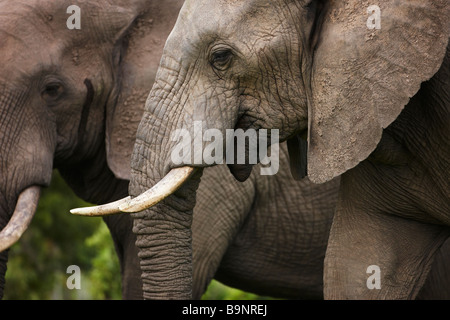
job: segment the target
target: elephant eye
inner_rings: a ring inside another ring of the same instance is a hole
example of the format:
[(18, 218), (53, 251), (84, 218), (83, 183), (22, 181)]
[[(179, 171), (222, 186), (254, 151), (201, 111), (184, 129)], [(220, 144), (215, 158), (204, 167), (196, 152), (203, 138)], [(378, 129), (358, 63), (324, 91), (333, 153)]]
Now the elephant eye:
[(50, 100), (54, 100), (61, 96), (61, 95), (63, 92), (63, 86), (59, 83), (50, 83), (46, 85), (41, 94), (42, 94), (43, 99), (47, 101)]
[(212, 54), (211, 59), (211, 64), (214, 68), (218, 70), (222, 70), (222, 71), (228, 68), (232, 59), (233, 55), (232, 51), (228, 49), (223, 49), (217, 51)]

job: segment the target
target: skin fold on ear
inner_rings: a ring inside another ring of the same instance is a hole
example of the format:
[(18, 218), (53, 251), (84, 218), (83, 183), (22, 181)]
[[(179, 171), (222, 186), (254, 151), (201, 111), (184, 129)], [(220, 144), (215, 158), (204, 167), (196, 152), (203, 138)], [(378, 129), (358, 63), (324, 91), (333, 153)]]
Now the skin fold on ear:
[(130, 163), (137, 129), (141, 119), (148, 94), (154, 82), (165, 42), (174, 25), (183, 1), (179, 0), (170, 0), (163, 3), (156, 1), (147, 2), (145, 10), (135, 19), (134, 23), (125, 36), (124, 41), (124, 51), (120, 65), (120, 82), (116, 89), (115, 100), (109, 102), (107, 107), (106, 134), (106, 148), (108, 165), (118, 179), (130, 180)]
[(307, 140), (299, 136), (301, 135), (297, 135), (287, 140), (288, 152), (289, 152), (290, 168), (291, 174), (294, 179), (299, 180), (303, 179), (307, 174)]
[(332, 1), (328, 3), (313, 57), (308, 112), (309, 122), (308, 131), (308, 175), (310, 180), (316, 183), (326, 182), (352, 168), (368, 157), (376, 147), (382, 135), (382, 130), (395, 120), (411, 97), (417, 93), (422, 82), (430, 79), (438, 70), (443, 60), (449, 37), (450, 6), (448, 0), (377, 1), (377, 7), (370, 7), (367, 2), (352, 0), (345, 1)]

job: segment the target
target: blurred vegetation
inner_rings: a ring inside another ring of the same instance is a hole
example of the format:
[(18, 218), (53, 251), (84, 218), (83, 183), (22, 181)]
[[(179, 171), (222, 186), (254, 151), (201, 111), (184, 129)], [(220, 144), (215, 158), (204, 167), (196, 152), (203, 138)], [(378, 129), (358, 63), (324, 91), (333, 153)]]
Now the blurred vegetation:
[[(78, 199), (55, 170), (50, 188), (43, 190), (36, 214), (29, 227), (19, 242), (10, 249), (4, 299), (121, 299), (120, 270), (117, 258), (109, 231), (101, 218), (82, 218), (74, 216), (69, 213), (70, 208), (91, 205)], [(72, 274), (66, 272), (69, 265), (76, 265), (80, 267), (81, 273), (81, 290), (69, 290), (66, 285), (67, 278)]]
[[(82, 218), (69, 214), (71, 208), (91, 205), (77, 198), (56, 170), (53, 175), (51, 186), (43, 191), (36, 214), (28, 229), (19, 242), (10, 248), (4, 300), (73, 300), (77, 299), (110, 300), (121, 299), (121, 281), (119, 264), (108, 228), (103, 222), (101, 218)], [(213, 281), (202, 299), (213, 300), (260, 299), (261, 297), (222, 285), (218, 281)], [(81, 272), (81, 290), (71, 290), (67, 288), (66, 283), (71, 274), (66, 272), (70, 265), (79, 265)]]
[(246, 292), (233, 288), (227, 286), (217, 281), (213, 280), (208, 287), (207, 291), (205, 293), (202, 297), (202, 300), (260, 300), (271, 299), (266, 297), (262, 297), (255, 294)]

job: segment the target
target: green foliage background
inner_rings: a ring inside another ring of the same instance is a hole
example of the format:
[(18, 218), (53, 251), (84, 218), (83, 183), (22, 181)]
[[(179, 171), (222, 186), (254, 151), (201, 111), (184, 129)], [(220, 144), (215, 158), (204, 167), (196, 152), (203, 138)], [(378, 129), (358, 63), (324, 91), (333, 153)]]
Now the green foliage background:
[[(121, 299), (121, 281), (119, 264), (108, 228), (101, 218), (82, 218), (71, 215), (68, 211), (72, 208), (90, 205), (77, 198), (60, 176), (55, 170), (50, 188), (43, 191), (36, 214), (29, 227), (19, 242), (10, 249), (4, 300), (73, 300), (77, 299), (108, 300)], [(262, 297), (225, 286), (217, 281), (213, 281), (202, 299), (211, 300), (261, 299)], [(81, 273), (81, 290), (68, 290), (66, 283), (71, 274), (66, 272), (69, 265), (76, 265), (80, 267)]]

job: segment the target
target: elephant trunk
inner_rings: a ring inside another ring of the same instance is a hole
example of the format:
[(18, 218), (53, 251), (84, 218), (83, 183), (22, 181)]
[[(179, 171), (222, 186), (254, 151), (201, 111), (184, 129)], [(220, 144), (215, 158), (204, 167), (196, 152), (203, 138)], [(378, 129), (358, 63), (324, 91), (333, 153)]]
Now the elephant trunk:
[[(151, 208), (141, 212), (133, 214), (134, 222), (133, 232), (138, 236), (136, 244), (139, 249), (139, 256), (142, 273), (144, 299), (192, 299), (192, 236), (191, 229), (196, 190), (199, 183), (202, 170), (198, 170), (178, 189), (174, 193)], [(130, 194), (141, 194), (143, 186), (130, 185)]]
[(41, 187), (45, 187), (50, 184), (53, 167), (53, 156), (57, 142), (55, 136), (56, 128), (54, 123), (43, 122), (43, 114), (35, 113), (36, 109), (41, 110), (44, 114), (48, 111), (35, 108), (26, 100), (26, 92), (10, 89), (0, 83), (0, 168), (2, 179), (0, 185), (0, 297), (3, 297), (3, 293), (8, 255), (8, 248), (18, 241), (29, 225), (35, 213), (39, 199)]
[[(150, 202), (159, 202), (153, 207), (141, 212), (133, 213), (134, 223), (133, 231), (136, 235), (142, 274), (144, 299), (192, 299), (192, 238), (191, 229), (195, 197), (202, 173), (202, 169), (193, 170), (185, 167), (177, 168), (169, 159), (174, 143), (168, 141), (167, 133), (172, 131), (167, 121), (167, 116), (154, 111), (159, 103), (166, 103), (170, 101), (177, 104), (177, 99), (160, 99), (153, 89), (153, 98), (147, 106), (138, 131), (131, 163), (131, 178), (129, 190), (130, 197), (140, 200), (139, 196), (154, 186), (157, 190), (156, 195)], [(147, 193), (154, 195), (155, 188)], [(127, 207), (128, 203), (120, 206)], [(162, 197), (159, 196), (162, 188)]]
[[(139, 256), (142, 275), (144, 299), (192, 299), (192, 239), (191, 230), (193, 209), (195, 204), (195, 196), (202, 170), (187, 167), (173, 169), (152, 188), (144, 192), (147, 186), (131, 183), (129, 193), (139, 195), (133, 199), (129, 197), (104, 205), (85, 208), (71, 209), (72, 214), (87, 216), (102, 216), (124, 212), (139, 212), (133, 214), (134, 222), (133, 232), (137, 235), (136, 245), (139, 249)], [(140, 173), (140, 177), (146, 173)]]
[(139, 255), (142, 274), (144, 299), (192, 299), (192, 257), (191, 252), (192, 240), (191, 227), (193, 210), (184, 205), (183, 211), (174, 208), (174, 203), (180, 202), (180, 199), (172, 199), (174, 200), (159, 204), (156, 207), (134, 215), (134, 231), (137, 236), (137, 240), (136, 244), (139, 249)]

